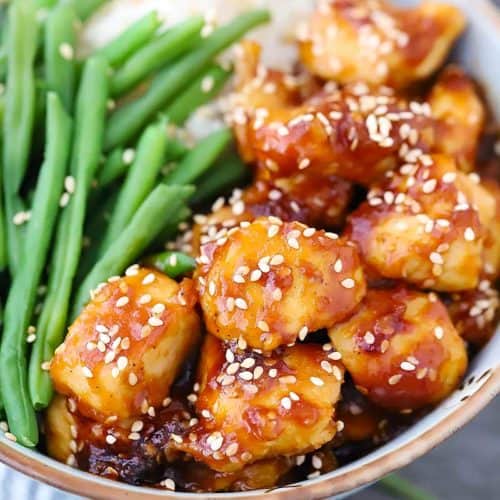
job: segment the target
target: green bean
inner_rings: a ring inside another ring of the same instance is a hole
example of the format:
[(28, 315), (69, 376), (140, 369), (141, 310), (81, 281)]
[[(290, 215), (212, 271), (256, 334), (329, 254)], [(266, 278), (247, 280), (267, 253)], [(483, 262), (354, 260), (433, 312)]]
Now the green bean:
[(153, 40), (129, 58), (122, 67), (118, 69), (112, 78), (111, 85), (112, 94), (115, 96), (121, 95), (134, 87), (142, 80), (179, 56), (191, 49), (195, 43), (199, 41), (200, 37), (200, 33), (204, 23), (203, 17), (196, 16), (168, 30)]
[(168, 251), (166, 252), (160, 253), (147, 257), (144, 261), (145, 264), (155, 268), (174, 279), (180, 276), (187, 274), (196, 268), (196, 260), (190, 256), (180, 252), (174, 252)]
[(198, 78), (166, 109), (165, 114), (168, 118), (170, 123), (178, 125), (183, 125), (188, 118), (195, 110), (213, 99), (220, 91), (230, 76), (231, 72), (225, 70), (218, 65), (214, 65)]
[(3, 400), (11, 432), (15, 435), (19, 443), (31, 447), (36, 446), (38, 439), (38, 430), (36, 416), (30, 401), (27, 378), (26, 341), (26, 332), (31, 318), (42, 273), (44, 268), (59, 207), (59, 203), (69, 154), (69, 147), (71, 136), (71, 120), (65, 111), (56, 93), (49, 93), (47, 99), (47, 136), (45, 160), (40, 171), (35, 193), (32, 214), (27, 230), (23, 266), (15, 276), (8, 296), (5, 311), (5, 322), (0, 354), (0, 376)]
[(60, 3), (51, 11), (46, 20), (45, 27), (44, 59), (45, 65), (45, 78), (48, 89), (57, 92), (61, 99), (67, 110), (71, 111), (73, 104), (74, 90), (76, 79), (76, 66), (74, 56), (74, 49), (76, 41), (75, 25), (76, 15), (75, 10), (72, 3), (67, 2), (65, 3)]
[(116, 239), (130, 221), (136, 211), (154, 187), (160, 170), (163, 165), (167, 143), (167, 139), (164, 124), (153, 124), (145, 130), (139, 142), (135, 159), (129, 170), (124, 184), (121, 189), (106, 232), (102, 241), (102, 252), (106, 250), (110, 243)]
[(97, 50), (95, 54), (102, 57), (107, 60), (108, 64), (114, 68), (124, 63), (131, 55), (135, 53), (151, 40), (160, 26), (161, 22), (156, 11), (147, 14), (132, 24), (116, 38), (103, 47)]
[(168, 186), (160, 185), (155, 188), (146, 199), (122, 233), (111, 245), (93, 268), (78, 290), (73, 309), (72, 317), (75, 318), (88, 301), (89, 292), (112, 275), (120, 275), (128, 265), (132, 264), (157, 236), (165, 225), (173, 218), (182, 207), (187, 198), (194, 192), (194, 188), (190, 186)]
[(105, 143), (105, 150), (109, 151), (128, 142), (135, 137), (152, 116), (167, 105), (189, 82), (205, 70), (215, 56), (224, 49), (240, 38), (250, 29), (269, 20), (269, 12), (265, 10), (256, 10), (240, 16), (230, 23), (218, 29), (203, 41), (198, 48), (158, 74), (148, 91), (140, 98), (117, 109), (110, 118), (106, 132)]
[[(107, 187), (114, 182), (126, 174), (131, 162), (125, 161), (127, 155), (124, 156), (125, 149), (121, 148), (117, 148), (110, 153), (100, 171), (97, 181), (99, 188)], [(167, 138), (167, 144), (165, 158), (163, 163), (180, 160), (189, 150), (183, 142), (175, 138)]]
[(191, 199), (192, 206), (198, 206), (209, 202), (221, 194), (232, 188), (244, 184), (249, 178), (250, 172), (248, 168), (242, 161), (237, 153), (233, 153), (217, 162), (209, 171), (199, 178), (196, 184), (197, 189), (194, 195)]
[(390, 474), (379, 481), (376, 485), (381, 487), (392, 496), (395, 498), (410, 500), (437, 500), (436, 497), (423, 490), (397, 474)]
[(163, 181), (166, 184), (177, 184), (179, 185), (192, 183), (213, 164), (216, 159), (224, 150), (232, 139), (232, 135), (230, 129), (224, 128), (209, 135), (199, 142), (185, 157), (179, 165), (173, 170), (166, 175)]
[(64, 336), (72, 286), (81, 253), (83, 232), (88, 193), (102, 154), (101, 150), (108, 96), (108, 65), (101, 59), (92, 57), (85, 64), (76, 102), (76, 118), (70, 172), (75, 179), (76, 189), (63, 213), (58, 225), (54, 252), (52, 257), (48, 291), (37, 328), (37, 336), (30, 363), (30, 392), (33, 404), (36, 409), (44, 408), (50, 401), (52, 390), (50, 378), (41, 368), (42, 362), (50, 361), (54, 350), (62, 340)]
[(8, 68), (5, 114), (3, 123), (4, 133), (3, 162), (3, 184), (5, 199), (9, 265), (13, 274), (17, 270), (21, 253), (21, 236), (18, 229), (13, 222), (13, 218), (19, 205), (17, 194), (23, 180), (27, 168), (29, 155), (31, 147), (35, 105), (35, 93), (34, 62), (37, 45), (37, 25), (35, 8), (31, 0), (21, 1), (17, 0), (13, 2), (9, 9), (8, 20), (9, 25), (7, 40)]

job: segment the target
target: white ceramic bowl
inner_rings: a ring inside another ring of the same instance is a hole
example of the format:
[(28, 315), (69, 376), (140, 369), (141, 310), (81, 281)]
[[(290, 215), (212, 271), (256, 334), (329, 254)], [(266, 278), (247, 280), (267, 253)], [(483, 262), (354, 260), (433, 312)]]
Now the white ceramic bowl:
[[(268, 499), (305, 499), (320, 498), (335, 495), (339, 498), (360, 488), (411, 462), (443, 441), (469, 421), (500, 392), (500, 327), (496, 334), (475, 358), (470, 366), (463, 385), (429, 414), (395, 439), (366, 456), (334, 471), (314, 479), (266, 491), (262, 490), (239, 493), (196, 494), (171, 492), (131, 486), (91, 475), (59, 463), (35, 451), (24, 448), (0, 436), (0, 460), (27, 475), (65, 490), (88, 497), (107, 499), (137, 499), (180, 498), (188, 500), (245, 498), (258, 500), (264, 496)], [(500, 15), (494, 6), (486, 0), (446, 0), (459, 6), (469, 18), (469, 27), (453, 54), (453, 59), (459, 61), (484, 87), (491, 109), (500, 123), (500, 24)], [(402, 0), (400, 4), (412, 4), (413, 0)]]

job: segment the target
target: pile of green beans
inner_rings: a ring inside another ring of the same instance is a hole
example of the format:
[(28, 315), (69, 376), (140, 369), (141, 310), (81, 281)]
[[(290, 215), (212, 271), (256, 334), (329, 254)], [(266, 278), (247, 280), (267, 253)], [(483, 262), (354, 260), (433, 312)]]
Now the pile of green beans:
[[(137, 20), (113, 40), (83, 60), (76, 60), (78, 25), (90, 17), (107, 0), (13, 0), (0, 8), (0, 81), (5, 81), (6, 93), (0, 96), (0, 117), (2, 121), (0, 175), (0, 270), (10, 285), (0, 295), (0, 304), (5, 304), (3, 329), (0, 340), (0, 412), (3, 408), (11, 432), (22, 446), (36, 447), (39, 437), (36, 412), (48, 407), (54, 394), (49, 370), (54, 351), (64, 339), (70, 321), (78, 315), (89, 299), (89, 292), (112, 275), (120, 274), (135, 261), (157, 268), (174, 279), (193, 272), (195, 259), (180, 252), (159, 252), (166, 240), (175, 237), (179, 224), (192, 217), (190, 207), (202, 200), (207, 202), (236, 179), (242, 178), (240, 165), (225, 161), (232, 134), (225, 127), (188, 146), (177, 131), (198, 108), (213, 100), (228, 81), (232, 70), (221, 67), (215, 60), (219, 53), (242, 37), (247, 31), (269, 19), (267, 10), (248, 12), (203, 38), (204, 18), (195, 16), (163, 32), (155, 11)], [(38, 288), (48, 283), (43, 303), (36, 305)], [(33, 338), (32, 347), (27, 341), (28, 330)]]

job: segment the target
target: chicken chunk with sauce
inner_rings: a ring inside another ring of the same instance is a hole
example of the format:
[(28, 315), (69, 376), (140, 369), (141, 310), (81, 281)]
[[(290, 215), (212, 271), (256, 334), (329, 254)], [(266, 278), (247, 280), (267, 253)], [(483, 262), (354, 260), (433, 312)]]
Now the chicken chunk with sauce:
[(383, 0), (321, 0), (311, 18), (299, 28), (298, 35), (301, 60), (311, 72), (323, 78), (337, 81), (343, 84), (361, 81), (374, 85), (388, 85), (394, 88), (404, 88), (430, 76), (444, 61), (454, 42), (465, 26), (465, 18), (458, 8), (441, 2), (425, 1), (412, 8), (397, 7)]
[(428, 102), (432, 110), (432, 114), (436, 121), (436, 143), (434, 147), (434, 152), (447, 154), (454, 157), (460, 170), (469, 172), (474, 169), (476, 154), (485, 119), (485, 109), (478, 95), (474, 84), (461, 68), (455, 66), (450, 66), (443, 71), (439, 78), (438, 82), (434, 85), (428, 98)]
[(464, 344), (450, 320), (447, 310), (435, 294), (426, 294), (400, 287), (387, 290), (369, 290), (363, 302), (355, 314), (347, 320), (329, 329), (329, 336), (334, 347), (341, 353), (343, 364), (352, 377), (357, 388), (377, 405), (390, 410), (412, 410), (439, 402), (452, 392), (459, 383), (467, 367), (467, 355)]
[(350, 215), (345, 236), (358, 244), (363, 259), (367, 267), (385, 278), (402, 279), (417, 286), (442, 291), (456, 291), (472, 289), (477, 286), (483, 265), (483, 242), (487, 227), (494, 217), (495, 207), (493, 198), (477, 181), (476, 176), (470, 177), (458, 171), (452, 158), (441, 155), (421, 155), (417, 162), (405, 164), (384, 183), (373, 188), (368, 195), (368, 200)]
[(58, 392), (74, 399), (83, 415), (98, 420), (111, 418), (126, 419), (146, 412), (148, 408), (158, 406), (166, 396), (186, 357), (198, 342), (200, 333), (200, 320), (194, 308), (197, 300), (193, 282), (187, 279), (179, 284), (161, 273), (135, 266), (127, 270), (126, 276), (122, 278), (112, 278), (94, 292), (92, 299), (72, 325), (64, 342), (57, 350), (51, 364), (50, 373), (55, 387)]
[(281, 348), (266, 356), (249, 349), (240, 349), (236, 342), (226, 343), (211, 335), (207, 335), (202, 350), (198, 371), (199, 390), (195, 406), (200, 423), (176, 441), (178, 449), (188, 453), (214, 470), (226, 472), (240, 470), (247, 464), (272, 457), (296, 455), (317, 449), (332, 439), (336, 432), (335, 413), (334, 407), (339, 397), (343, 374), (342, 366), (329, 358), (329, 353), (319, 345), (304, 344)]
[(353, 245), (334, 234), (312, 228), (296, 222), (285, 223), (274, 217), (256, 219), (253, 223), (243, 223), (237, 228), (230, 230), (227, 235), (202, 246), (199, 261), (198, 286), (206, 327), (209, 332), (225, 340), (240, 340), (251, 347), (268, 351), (306, 337), (307, 333), (331, 326), (351, 313), (365, 294), (365, 280), (356, 249)]

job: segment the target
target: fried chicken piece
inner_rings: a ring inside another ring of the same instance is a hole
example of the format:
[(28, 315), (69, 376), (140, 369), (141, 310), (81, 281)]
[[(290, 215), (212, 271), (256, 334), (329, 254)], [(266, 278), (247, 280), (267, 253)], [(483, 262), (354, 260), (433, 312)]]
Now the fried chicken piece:
[(204, 245), (198, 260), (198, 288), (207, 331), (225, 340), (241, 339), (250, 346), (268, 351), (304, 338), (308, 333), (331, 326), (351, 313), (365, 294), (365, 281), (356, 248), (333, 233), (317, 230), (296, 222), (285, 223), (274, 217), (256, 219), (253, 223), (243, 223), (240, 227), (231, 229), (225, 236)]
[(397, 89), (405, 88), (430, 76), (443, 62), (456, 39), (465, 28), (465, 17), (456, 7), (438, 2), (424, 1), (414, 8), (400, 8), (382, 0), (322, 0), (309, 20), (300, 27), (298, 35), (301, 60), (311, 72), (325, 79), (331, 79), (343, 84), (361, 81), (374, 85), (388, 85)]
[(112, 278), (94, 292), (92, 299), (72, 325), (64, 342), (57, 350), (51, 364), (50, 373), (56, 390), (60, 393), (75, 399), (82, 415), (101, 421), (110, 418), (126, 419), (159, 405), (166, 396), (184, 360), (199, 341), (200, 321), (195, 309), (197, 298), (193, 281), (186, 279), (180, 284), (158, 272), (134, 266), (127, 270), (126, 276), (122, 278)]
[(484, 346), (493, 335), (498, 325), (500, 301), (498, 292), (492, 285), (491, 281), (487, 279), (482, 279), (476, 289), (463, 292), (454, 293), (444, 299), (446, 305), (452, 321), (459, 334), (468, 342), (476, 346)]
[(437, 403), (450, 394), (459, 383), (467, 367), (467, 355), (464, 343), (453, 326), (446, 309), (435, 294), (430, 295), (400, 287), (387, 290), (369, 290), (357, 312), (346, 321), (331, 328), (328, 332), (333, 346), (342, 354), (342, 361), (360, 391), (376, 404), (390, 410), (412, 410)]
[(486, 229), (492, 222), (495, 212), (494, 198), (477, 182), (477, 178), (457, 171), (453, 158), (442, 155), (421, 155), (416, 163), (405, 164), (392, 176), (369, 192), (367, 201), (350, 215), (345, 236), (358, 244), (364, 263), (373, 271), (386, 278), (405, 280), (420, 287), (444, 291), (458, 291), (476, 288), (483, 265), (482, 259), (483, 245)]
[(194, 405), (200, 422), (180, 439), (176, 440), (178, 449), (188, 453), (214, 470), (224, 472), (237, 471), (256, 461), (282, 456), (290, 456), (314, 450), (331, 440), (337, 430), (334, 420), (334, 406), (339, 397), (343, 374), (342, 366), (328, 358), (328, 354), (321, 346), (313, 344), (303, 344), (282, 348), (266, 356), (254, 350), (238, 348), (236, 343), (225, 343), (211, 335), (207, 335), (202, 350), (198, 371), (199, 391)]
[(484, 106), (476, 91), (475, 85), (462, 69), (456, 66), (450, 66), (443, 71), (438, 81), (433, 87), (428, 99), (429, 104), (436, 122), (436, 143), (434, 147), (435, 152), (451, 155), (456, 159), (458, 167), (461, 171), (469, 172), (473, 170), (480, 136), (484, 126), (485, 116)]

